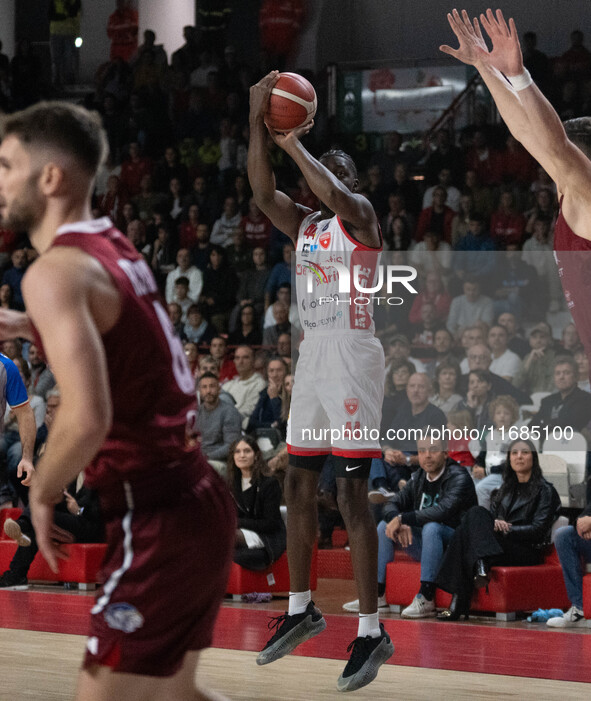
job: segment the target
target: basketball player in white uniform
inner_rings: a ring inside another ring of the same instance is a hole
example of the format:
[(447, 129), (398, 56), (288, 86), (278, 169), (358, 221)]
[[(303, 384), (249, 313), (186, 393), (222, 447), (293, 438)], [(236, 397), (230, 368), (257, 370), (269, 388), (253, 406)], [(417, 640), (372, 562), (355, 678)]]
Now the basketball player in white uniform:
[[(274, 70), (250, 89), (250, 140), (247, 171), (257, 206), (296, 244), (296, 280), (297, 300), (304, 336), (294, 382), (288, 437), (290, 460), (285, 483), (287, 508), (288, 552), (291, 586), (288, 614), (277, 619), (276, 631), (258, 657), (257, 664), (267, 664), (289, 653), (299, 644), (323, 631), (327, 624), (310, 598), (310, 566), (317, 529), (316, 491), (319, 475), (327, 455), (332, 453), (335, 459), (339, 507), (347, 528), (360, 604), (359, 627), (350, 658), (336, 685), (341, 692), (358, 689), (374, 679), (380, 666), (395, 651), (389, 637), (377, 619), (377, 535), (367, 500), (367, 481), (372, 457), (381, 457), (377, 431), (371, 440), (369, 430), (379, 428), (383, 392), (384, 356), (379, 342), (375, 340), (371, 306), (359, 298), (372, 295), (357, 291), (355, 287), (374, 287), (382, 241), (377, 218), (369, 200), (356, 193), (358, 182), (354, 161), (342, 151), (330, 151), (317, 161), (299, 141), (311, 129), (312, 123), (284, 135), (267, 130), (264, 119), (271, 91), (279, 75)], [(294, 160), (321, 203), (321, 211), (313, 213), (277, 190), (267, 150), (268, 134)]]

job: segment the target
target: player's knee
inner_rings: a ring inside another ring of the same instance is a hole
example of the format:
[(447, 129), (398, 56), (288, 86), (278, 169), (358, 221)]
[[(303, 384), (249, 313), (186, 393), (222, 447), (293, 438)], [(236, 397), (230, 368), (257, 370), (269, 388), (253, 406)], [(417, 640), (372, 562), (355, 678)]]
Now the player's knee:
[(367, 483), (363, 480), (339, 480), (337, 492), (337, 502), (339, 510), (345, 521), (360, 517), (365, 517), (369, 512), (369, 506), (367, 496)]
[(318, 475), (299, 468), (287, 469), (284, 486), (286, 501), (289, 510), (312, 504), (315, 504)]

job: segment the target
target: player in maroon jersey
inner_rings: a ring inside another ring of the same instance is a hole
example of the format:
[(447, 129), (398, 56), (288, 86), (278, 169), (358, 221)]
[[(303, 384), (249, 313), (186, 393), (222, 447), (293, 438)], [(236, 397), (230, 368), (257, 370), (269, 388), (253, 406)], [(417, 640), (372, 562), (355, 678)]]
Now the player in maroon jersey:
[[(454, 49), (446, 45), (440, 47), (442, 51), (477, 69), (490, 91), (503, 119), (513, 135), (544, 168), (556, 184), (561, 208), (555, 229), (554, 244), (566, 299), (587, 354), (591, 359), (591, 306), (588, 302), (591, 261), (588, 255), (580, 255), (580, 251), (591, 251), (591, 230), (589, 223), (591, 216), (591, 117), (570, 120), (563, 125), (557, 113), (534, 83), (524, 65), (517, 31), (512, 18), (507, 25), (500, 9), (495, 13), (490, 10), (471, 21), (465, 9), (461, 14), (456, 10), (447, 16), (452, 29), (459, 41), (459, 47)], [(493, 45), (489, 51), (481, 32), (481, 22)]]
[(210, 645), (213, 626), (225, 589), (234, 540), (234, 511), (224, 485), (195, 448), (188, 447), (187, 436), (195, 416), (195, 386), (182, 349), (159, 298), (153, 276), (142, 257), (108, 219), (91, 220), (90, 199), (95, 173), (105, 153), (105, 136), (97, 116), (65, 103), (43, 103), (3, 119), (0, 152), (0, 221), (12, 229), (27, 232), (40, 255), (22, 282), (27, 314), (4, 314), (0, 332), (31, 338), (42, 344), (58, 383), (62, 399), (47, 446), (32, 483), (30, 501), (39, 548), (55, 572), (65, 535), (53, 525), (53, 510), (65, 486), (85, 467), (87, 483), (98, 491), (105, 519), (108, 548), (103, 568), (104, 583), (93, 608), (85, 662), (79, 679), (78, 698), (98, 700), (203, 699), (212, 697), (193, 686), (200, 650)]

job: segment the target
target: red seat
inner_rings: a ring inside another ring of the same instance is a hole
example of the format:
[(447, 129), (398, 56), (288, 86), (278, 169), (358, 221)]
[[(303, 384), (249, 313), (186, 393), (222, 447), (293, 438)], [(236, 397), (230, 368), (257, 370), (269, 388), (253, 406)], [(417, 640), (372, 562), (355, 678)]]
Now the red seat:
[[(68, 560), (58, 560), (58, 574), (53, 572), (41, 554), (38, 552), (28, 572), (28, 580), (57, 581), (78, 583), (82, 589), (94, 588), (95, 584), (99, 581), (98, 574), (107, 546), (101, 543), (93, 544), (77, 544), (64, 546), (70, 556)], [(9, 540), (2, 540), (0, 544), (0, 572), (7, 570), (17, 548), (16, 542)]]
[[(262, 571), (256, 571), (248, 570), (235, 563), (232, 564), (229, 580), (226, 589), (226, 593), (236, 595), (254, 592), (269, 592), (273, 593), (290, 591), (289, 572), (287, 553), (283, 554), (274, 564)], [(318, 552), (315, 545), (312, 560), (310, 582), (312, 591), (317, 588), (317, 573), (318, 569), (317, 556)]]
[[(488, 593), (483, 589), (479, 589), (472, 600), (471, 611), (492, 611), (500, 620), (514, 620), (516, 611), (529, 611), (541, 608), (566, 608), (570, 606), (566, 592), (561, 568), (554, 547), (541, 565), (528, 567), (492, 567)], [(396, 561), (387, 565), (386, 586), (386, 600), (391, 605), (401, 608), (409, 604), (420, 588), (420, 562)], [(436, 596), (436, 606), (448, 606), (451, 598), (449, 594), (438, 590)]]
[(588, 574), (583, 577), (583, 606), (584, 610), (585, 618), (591, 620), (591, 574)]

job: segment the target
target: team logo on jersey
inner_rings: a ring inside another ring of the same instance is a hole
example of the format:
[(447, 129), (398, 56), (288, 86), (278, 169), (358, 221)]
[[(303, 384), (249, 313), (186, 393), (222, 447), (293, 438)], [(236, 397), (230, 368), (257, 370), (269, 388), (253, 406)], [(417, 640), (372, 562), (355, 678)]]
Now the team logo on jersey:
[(358, 398), (348, 398), (344, 400), (344, 405), (345, 409), (349, 415), (353, 416), (357, 412), (359, 405)]
[(329, 232), (322, 234), (319, 239), (320, 246), (325, 250), (327, 250), (330, 244), (331, 240), (331, 234), (332, 233)]
[(104, 615), (105, 620), (110, 628), (128, 633), (132, 633), (143, 626), (144, 622), (144, 618), (139, 611), (129, 603), (121, 602), (109, 605), (106, 609)]

